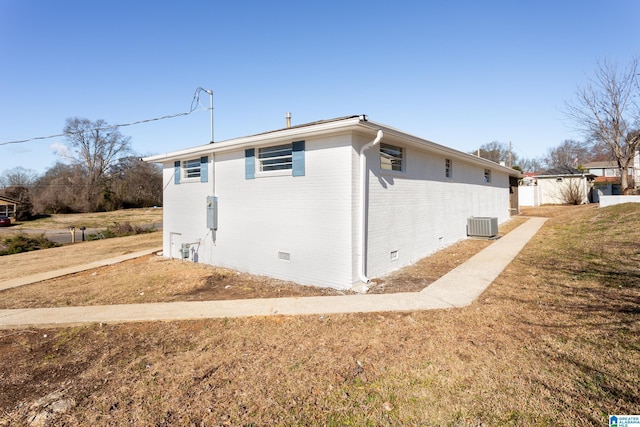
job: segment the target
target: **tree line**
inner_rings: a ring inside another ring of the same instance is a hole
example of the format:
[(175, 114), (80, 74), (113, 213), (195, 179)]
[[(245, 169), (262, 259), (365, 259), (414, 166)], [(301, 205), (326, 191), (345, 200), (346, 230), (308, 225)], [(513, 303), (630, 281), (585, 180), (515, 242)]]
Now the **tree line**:
[(74, 117), (67, 119), (64, 129), (69, 151), (62, 155), (63, 159), (40, 175), (33, 170), (17, 167), (3, 172), (0, 176), (0, 194), (19, 202), (16, 219), (21, 220), (44, 214), (107, 211), (125, 208), (157, 206), (162, 204), (162, 169), (159, 165), (142, 162), (131, 150), (130, 138), (123, 135), (114, 127), (102, 120), (93, 121), (83, 118)]
[(471, 153), (478, 156), (513, 168), (522, 172), (538, 172), (549, 169), (561, 167), (572, 167), (577, 168), (589, 162), (602, 161), (610, 161), (611, 157), (601, 145), (592, 141), (580, 141), (568, 139), (549, 149), (544, 155), (534, 158), (521, 157), (506, 143), (495, 141), (481, 145), (479, 149)]

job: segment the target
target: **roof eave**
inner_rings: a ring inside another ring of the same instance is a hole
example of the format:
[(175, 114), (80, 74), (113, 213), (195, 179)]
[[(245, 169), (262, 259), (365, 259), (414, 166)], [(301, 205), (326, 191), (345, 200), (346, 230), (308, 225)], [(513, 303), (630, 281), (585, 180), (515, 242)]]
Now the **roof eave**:
[(459, 160), (496, 170), (504, 172), (512, 176), (520, 178), (522, 175), (520, 171), (499, 164), (493, 161), (486, 159), (445, 146), (439, 144), (414, 135), (408, 134), (397, 129), (373, 122), (369, 121), (360, 124), (373, 130), (381, 129), (384, 135), (383, 142), (387, 136), (391, 136), (404, 142), (417, 147), (424, 148), (434, 151), (457, 160)]
[(367, 120), (362, 116), (354, 116), (347, 119), (336, 121), (330, 121), (317, 123), (306, 126), (293, 127), (265, 133), (218, 142), (208, 144), (158, 155), (150, 156), (141, 159), (145, 162), (161, 163), (201, 154), (215, 153), (235, 150), (252, 147), (259, 145), (266, 145), (308, 137), (310, 135), (319, 135), (331, 133), (342, 130), (356, 129), (358, 124)]
[(315, 136), (343, 131), (362, 131), (373, 136), (378, 130), (382, 130), (384, 135), (383, 140), (389, 137), (417, 147), (437, 152), (452, 158), (506, 173), (511, 176), (520, 177), (521, 173), (517, 170), (506, 167), (492, 161), (459, 151), (407, 133), (391, 127), (370, 121), (364, 116), (352, 116), (345, 119), (313, 123), (307, 126), (292, 127), (270, 132), (213, 143), (144, 158), (142, 160), (147, 162), (162, 163), (182, 159), (189, 156), (193, 156), (230, 151), (253, 147), (257, 145), (268, 145)]

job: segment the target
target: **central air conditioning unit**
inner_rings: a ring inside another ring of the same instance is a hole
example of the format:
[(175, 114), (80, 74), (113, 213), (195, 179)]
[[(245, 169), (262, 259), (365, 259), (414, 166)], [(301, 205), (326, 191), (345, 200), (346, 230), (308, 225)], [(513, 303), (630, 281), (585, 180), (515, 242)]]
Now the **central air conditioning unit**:
[(485, 237), (490, 238), (496, 236), (498, 233), (498, 217), (471, 217), (467, 219), (467, 236), (480, 237)]

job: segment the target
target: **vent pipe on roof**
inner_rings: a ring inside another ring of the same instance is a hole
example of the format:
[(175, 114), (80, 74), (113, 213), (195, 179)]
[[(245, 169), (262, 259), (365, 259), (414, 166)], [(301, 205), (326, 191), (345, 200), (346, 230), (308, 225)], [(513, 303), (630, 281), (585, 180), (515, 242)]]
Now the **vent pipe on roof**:
[(286, 120), (286, 128), (290, 128), (291, 126), (291, 120), (292, 114), (289, 112), (287, 112), (285, 116)]

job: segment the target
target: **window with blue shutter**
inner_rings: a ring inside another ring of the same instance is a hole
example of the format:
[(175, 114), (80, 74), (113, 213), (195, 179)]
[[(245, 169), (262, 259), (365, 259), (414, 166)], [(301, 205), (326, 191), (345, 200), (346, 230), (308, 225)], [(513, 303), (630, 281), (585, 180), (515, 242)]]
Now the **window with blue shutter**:
[(292, 176), (305, 176), (305, 141), (297, 141), (292, 143), (274, 146), (264, 147), (258, 149), (257, 154), (255, 149), (245, 149), (245, 179), (251, 179), (255, 178), (256, 168), (261, 175), (264, 171), (265, 174), (259, 176), (267, 176), (271, 172), (279, 172), (274, 175), (281, 176), (283, 171), (290, 170)]
[(245, 179), (255, 179), (255, 149), (245, 149)]
[(181, 162), (179, 161), (175, 161), (174, 164), (174, 184), (180, 184), (181, 170), (180, 165), (181, 167)]
[(200, 182), (204, 183), (208, 182), (208, 156), (204, 156), (200, 158)]
[(292, 161), (293, 165), (292, 170), (292, 176), (305, 176), (305, 141), (297, 141), (292, 143)]

